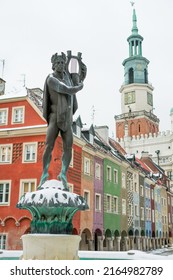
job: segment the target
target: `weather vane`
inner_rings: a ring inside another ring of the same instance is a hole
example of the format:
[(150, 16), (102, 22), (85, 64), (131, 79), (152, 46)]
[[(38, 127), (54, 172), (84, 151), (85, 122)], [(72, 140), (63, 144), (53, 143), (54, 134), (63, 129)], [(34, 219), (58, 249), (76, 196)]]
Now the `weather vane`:
[(130, 1), (132, 8), (135, 4), (135, 1)]

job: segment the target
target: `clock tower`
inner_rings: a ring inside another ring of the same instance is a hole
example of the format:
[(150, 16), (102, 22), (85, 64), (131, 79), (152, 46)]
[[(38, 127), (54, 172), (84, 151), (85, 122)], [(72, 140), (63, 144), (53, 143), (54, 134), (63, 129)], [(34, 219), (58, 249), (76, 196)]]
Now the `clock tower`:
[(148, 68), (149, 60), (142, 56), (142, 47), (143, 37), (138, 33), (136, 12), (133, 7), (132, 26), (132, 33), (127, 39), (129, 47), (129, 57), (125, 59), (122, 63), (124, 67), (124, 82), (120, 89), (121, 99), (121, 114), (115, 116), (116, 128), (116, 137), (120, 139), (126, 136), (132, 137), (133, 136), (139, 136), (151, 133), (151, 134), (155, 133), (157, 134), (159, 130), (159, 120), (156, 115), (153, 114), (153, 89), (152, 85), (148, 81)]

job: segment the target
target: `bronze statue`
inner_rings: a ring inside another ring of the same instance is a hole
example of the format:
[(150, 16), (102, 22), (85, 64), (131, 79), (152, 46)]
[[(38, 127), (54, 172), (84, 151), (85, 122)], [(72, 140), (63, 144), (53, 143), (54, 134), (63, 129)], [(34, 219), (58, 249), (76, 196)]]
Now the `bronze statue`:
[[(72, 56), (71, 51), (67, 51), (67, 57), (62, 51), (61, 55), (55, 54), (51, 58), (53, 73), (49, 75), (46, 79), (44, 88), (43, 99), (43, 115), (47, 122), (48, 126), (46, 138), (46, 145), (43, 156), (43, 171), (40, 182), (39, 187), (47, 180), (49, 176), (48, 169), (51, 161), (51, 157), (55, 142), (60, 132), (63, 142), (63, 147), (62, 166), (60, 174), (58, 175), (58, 179), (63, 182), (64, 190), (69, 190), (67, 180), (66, 174), (71, 160), (72, 152), (73, 136), (72, 125), (73, 119), (73, 115), (76, 111), (78, 107), (76, 96), (76, 93), (83, 88), (83, 80), (85, 79), (87, 70), (85, 65), (82, 61), (81, 54), (79, 52), (77, 56)], [(72, 58), (78, 60), (79, 69), (79, 73), (69, 73), (69, 65)]]

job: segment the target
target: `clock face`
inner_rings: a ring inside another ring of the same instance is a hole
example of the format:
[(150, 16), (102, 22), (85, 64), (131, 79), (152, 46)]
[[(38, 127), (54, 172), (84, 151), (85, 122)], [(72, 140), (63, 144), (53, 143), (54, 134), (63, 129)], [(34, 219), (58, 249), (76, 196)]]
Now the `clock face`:
[(142, 70), (142, 66), (139, 62), (137, 65), (137, 70)]
[(130, 104), (135, 103), (135, 91), (133, 91), (131, 92), (125, 93), (125, 101), (124, 99), (125, 103), (126, 104)]

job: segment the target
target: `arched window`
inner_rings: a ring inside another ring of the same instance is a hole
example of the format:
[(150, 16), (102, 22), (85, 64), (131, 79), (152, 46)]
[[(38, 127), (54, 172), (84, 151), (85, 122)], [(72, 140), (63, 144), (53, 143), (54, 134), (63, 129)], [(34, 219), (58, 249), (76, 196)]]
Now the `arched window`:
[(134, 72), (133, 68), (130, 68), (129, 71), (129, 84), (132, 83), (134, 83)]

